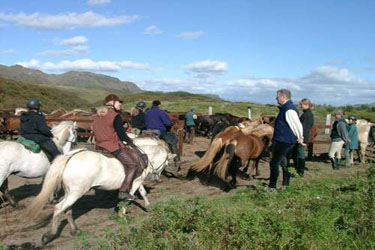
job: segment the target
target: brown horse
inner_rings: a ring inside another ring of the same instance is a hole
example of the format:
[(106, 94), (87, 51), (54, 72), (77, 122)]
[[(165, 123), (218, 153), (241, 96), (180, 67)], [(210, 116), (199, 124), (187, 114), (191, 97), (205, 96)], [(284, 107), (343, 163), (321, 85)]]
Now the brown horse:
[(263, 123), (260, 119), (253, 122), (249, 123), (247, 127), (242, 128), (235, 126), (231, 126), (227, 128), (216, 136), (203, 156), (203, 157), (193, 164), (190, 170), (198, 173), (204, 171), (209, 167), (210, 171), (213, 165), (213, 161), (218, 152), (237, 134), (242, 134), (246, 135), (250, 134), (253, 129)]
[(273, 127), (267, 124), (263, 124), (254, 129), (250, 135), (240, 134), (235, 135), (225, 147), (224, 153), (219, 161), (217, 162), (215, 171), (219, 177), (225, 180), (229, 172), (231, 173), (232, 179), (230, 183), (231, 185), (235, 186), (236, 182), (236, 177), (238, 168), (249, 164), (250, 160), (254, 160), (252, 167), (250, 171), (250, 176), (255, 167), (258, 175), (258, 164), (262, 154), (266, 149), (273, 136)]

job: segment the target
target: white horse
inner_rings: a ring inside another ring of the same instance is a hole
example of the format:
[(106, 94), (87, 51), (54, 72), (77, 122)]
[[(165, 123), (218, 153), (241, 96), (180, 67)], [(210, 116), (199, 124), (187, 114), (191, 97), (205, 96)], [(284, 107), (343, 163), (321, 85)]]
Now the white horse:
[[(42, 150), (40, 153), (34, 153), (27, 149), (21, 144), (14, 141), (5, 141), (0, 143), (0, 190), (4, 195), (12, 206), (16, 206), (17, 203), (9, 193), (8, 186), (8, 177), (13, 174), (21, 177), (30, 178), (37, 178), (45, 175), (50, 167), (50, 163), (46, 155)], [(66, 153), (70, 151), (72, 143), (76, 141), (77, 135), (75, 128), (75, 124), (71, 121), (64, 121), (52, 128), (51, 132), (54, 136), (53, 141), (61, 152)]]
[[(365, 162), (365, 158), (366, 148), (368, 146), (369, 142), (369, 137), (373, 137), (371, 138), (375, 139), (375, 129), (371, 130), (372, 127), (375, 126), (375, 124), (373, 123), (368, 122), (367, 120), (361, 119), (357, 121), (358, 139), (360, 147), (361, 157), (361, 162), (363, 163)], [(372, 130), (372, 135), (371, 133)]]
[[(34, 218), (38, 216), (49, 197), (55, 190), (58, 185), (62, 183), (65, 191), (65, 195), (61, 201), (55, 206), (52, 222), (52, 226), (51, 231), (43, 235), (42, 240), (44, 245), (55, 238), (59, 224), (59, 217), (64, 212), (66, 213), (68, 222), (70, 227), (70, 233), (75, 236), (80, 232), (75, 223), (72, 216), (72, 205), (87, 192), (92, 188), (96, 188), (104, 190), (114, 190), (119, 189), (125, 177), (124, 169), (121, 163), (115, 158), (109, 158), (100, 153), (86, 150), (87, 149), (78, 149), (70, 152), (70, 154), (58, 156), (52, 164), (45, 178), (41, 192), (33, 201), (27, 209), (26, 215), (30, 218)], [(146, 207), (149, 203), (143, 183), (146, 178), (151, 175), (155, 175), (159, 176), (168, 163), (172, 156), (164, 147), (157, 145), (139, 145), (139, 148), (147, 154), (149, 160), (147, 168), (143, 172), (140, 177), (134, 180), (130, 193), (134, 194), (138, 189), (145, 202)], [(137, 139), (134, 139), (134, 143), (137, 144)]]

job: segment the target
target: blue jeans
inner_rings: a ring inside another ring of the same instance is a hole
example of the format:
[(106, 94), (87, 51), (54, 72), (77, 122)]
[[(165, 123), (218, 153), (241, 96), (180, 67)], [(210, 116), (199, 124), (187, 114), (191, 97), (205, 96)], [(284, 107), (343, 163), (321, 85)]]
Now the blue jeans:
[(295, 143), (286, 143), (274, 141), (272, 143), (272, 158), (270, 164), (270, 178), (269, 187), (272, 188), (276, 188), (277, 181), (279, 173), (279, 166), (282, 165), (283, 169), (283, 184), (288, 185), (290, 176), (288, 170), (289, 164), (288, 164), (286, 159), (288, 159), (290, 153), (295, 145)]

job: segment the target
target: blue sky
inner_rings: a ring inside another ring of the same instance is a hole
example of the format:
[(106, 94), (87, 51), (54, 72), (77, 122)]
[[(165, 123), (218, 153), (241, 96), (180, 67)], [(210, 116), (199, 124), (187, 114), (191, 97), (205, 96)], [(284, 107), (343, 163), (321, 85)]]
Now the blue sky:
[(151, 0), (147, 1), (109, 0), (74, 0), (55, 1), (1, 0), (0, 5), (0, 64), (11, 65), (18, 64), (50, 73), (59, 74), (72, 70), (89, 71), (113, 76), (125, 81), (132, 81), (145, 90), (171, 91), (183, 90), (195, 93), (211, 93), (232, 101), (249, 101), (261, 103), (275, 103), (275, 91), (281, 88), (290, 88), (295, 101), (306, 97), (319, 104), (342, 105), (375, 102), (375, 1), (321, 0), (312, 1), (296, 0), (257, 0), (214, 1), (196, 0)]

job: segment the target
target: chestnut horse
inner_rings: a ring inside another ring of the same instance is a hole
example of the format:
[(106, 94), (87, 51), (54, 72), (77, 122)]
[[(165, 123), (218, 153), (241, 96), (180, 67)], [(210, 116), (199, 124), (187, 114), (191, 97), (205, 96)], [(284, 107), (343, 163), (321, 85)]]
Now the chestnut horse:
[(236, 134), (225, 147), (225, 149), (221, 159), (217, 162), (215, 170), (219, 177), (225, 180), (229, 172), (231, 173), (232, 179), (229, 183), (233, 186), (237, 185), (236, 184), (237, 180), (236, 181), (237, 170), (241, 167), (249, 164), (250, 160), (254, 160), (252, 167), (250, 171), (250, 176), (255, 167), (258, 175), (258, 164), (263, 152), (264, 152), (272, 138), (274, 129), (271, 125), (263, 124), (254, 129), (250, 135), (247, 135), (239, 133)]
[(231, 139), (233, 139), (236, 134), (242, 134), (246, 135), (250, 134), (253, 129), (263, 123), (260, 119), (253, 122), (247, 123), (247, 125), (244, 129), (236, 126), (231, 126), (227, 128), (216, 136), (203, 156), (203, 157), (193, 164), (190, 170), (197, 173), (201, 172), (205, 170), (209, 167), (210, 171), (213, 165), (213, 161), (218, 152), (222, 149), (222, 147), (229, 143)]

